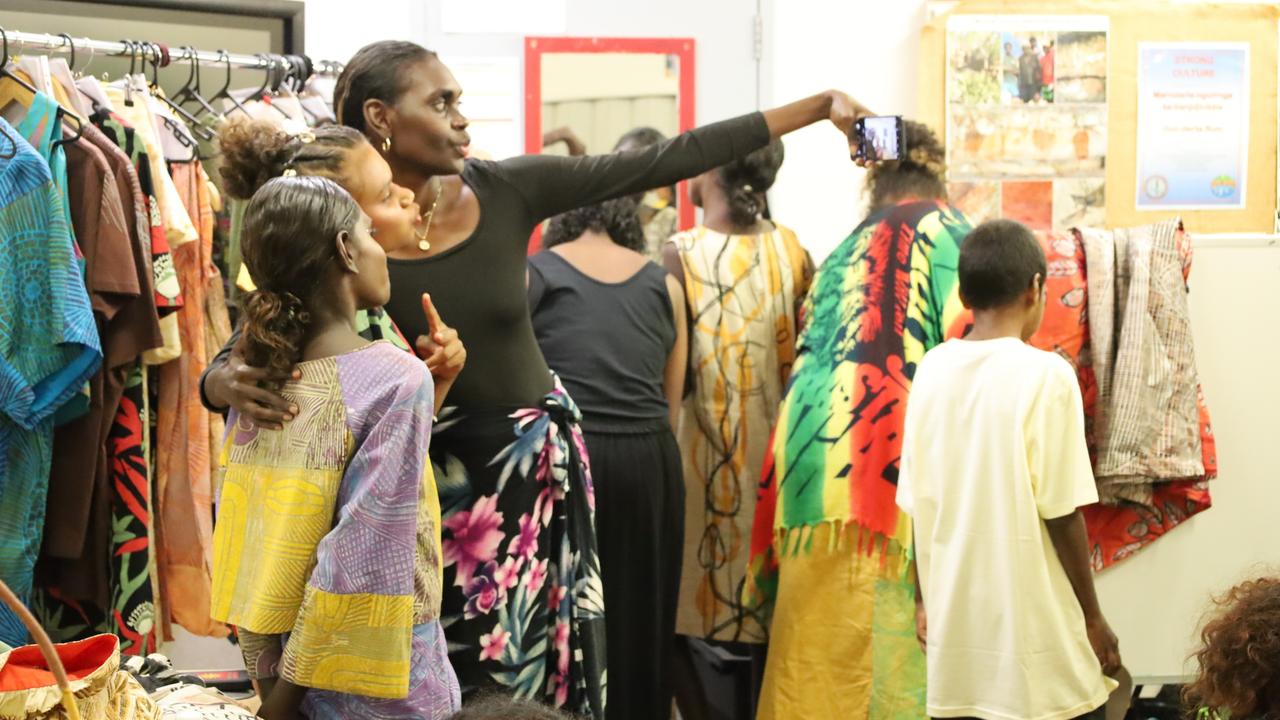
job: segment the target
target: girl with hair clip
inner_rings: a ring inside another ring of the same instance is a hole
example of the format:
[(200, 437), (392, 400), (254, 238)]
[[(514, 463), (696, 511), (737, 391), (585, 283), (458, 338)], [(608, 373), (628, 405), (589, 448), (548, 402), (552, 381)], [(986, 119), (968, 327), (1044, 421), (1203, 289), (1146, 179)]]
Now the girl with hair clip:
[[(747, 569), (747, 550), (761, 469), (773, 422), (794, 361), (798, 310), (808, 288), (813, 263), (793, 231), (766, 218), (766, 192), (772, 187), (784, 158), (783, 144), (779, 140), (690, 181), (691, 201), (703, 210), (703, 225), (673, 236), (664, 249), (664, 265), (683, 282), (689, 326), (691, 392), (686, 396), (679, 431), (686, 491), (683, 567), (678, 620), (681, 664), (703, 654), (691, 652), (687, 642), (711, 642), (740, 658), (748, 669), (767, 637), (767, 623), (743, 609), (738, 595)], [(683, 680), (679, 694), (686, 713), (699, 695)], [(679, 674), (687, 680), (697, 676), (688, 671)], [(758, 672), (739, 673), (740, 680)]]
[(243, 230), (245, 263), (259, 287), (244, 298), (242, 333), (236, 348), (249, 364), (282, 376), (295, 371), (278, 392), (294, 405), (294, 419), (273, 431), (232, 410), (222, 457), (224, 470), (214, 539), (212, 616), (237, 627), (247, 667), (258, 680), (263, 702), (260, 716), (271, 719), (334, 718), (447, 717), (461, 706), (440, 620), (439, 505), (428, 456), (434, 405), (432, 378), (422, 363), (388, 341), (369, 342), (357, 330), (357, 312), (381, 306), (390, 294), (385, 252), (372, 237), (372, 221), (345, 190), (327, 178), (290, 176), (270, 180), (255, 192), (246, 210)]
[(602, 594), (593, 515), (593, 493), (576, 406), (555, 380), (539, 350), (528, 311), (525, 278), (529, 236), (543, 220), (571, 209), (670, 185), (741, 157), (783, 134), (829, 118), (845, 131), (864, 110), (841, 92), (831, 91), (779, 108), (702, 127), (648, 148), (593, 157), (521, 156), (497, 162), (468, 159), (468, 122), (460, 107), (462, 87), (435, 54), (413, 43), (386, 41), (364, 47), (347, 64), (334, 92), (338, 121), (362, 131), (389, 161), (397, 182), (413, 190), (427, 214), (428, 237), (391, 260), (393, 295), (386, 309), (411, 338), (425, 331), (416, 300), (427, 286), (443, 312), (467, 339), (472, 363), (454, 387), (433, 443), (445, 514), (446, 591), (444, 604), (454, 662), (466, 692), (497, 686), (518, 697), (533, 698), (580, 713), (603, 718), (607, 681)]

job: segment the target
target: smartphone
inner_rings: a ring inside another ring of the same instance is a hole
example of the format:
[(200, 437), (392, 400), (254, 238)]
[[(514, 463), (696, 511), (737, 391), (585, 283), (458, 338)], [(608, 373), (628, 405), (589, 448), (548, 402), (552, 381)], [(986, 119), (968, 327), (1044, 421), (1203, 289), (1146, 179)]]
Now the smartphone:
[(898, 160), (905, 156), (904, 122), (901, 116), (871, 116), (859, 119), (854, 123), (853, 132), (856, 148), (855, 160), (879, 161)]

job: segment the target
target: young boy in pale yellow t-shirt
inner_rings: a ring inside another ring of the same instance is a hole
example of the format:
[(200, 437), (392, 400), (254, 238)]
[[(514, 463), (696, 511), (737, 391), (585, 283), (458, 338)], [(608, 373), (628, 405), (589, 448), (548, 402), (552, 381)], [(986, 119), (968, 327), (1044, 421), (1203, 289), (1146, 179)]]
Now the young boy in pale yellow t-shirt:
[(974, 330), (963, 340), (952, 340), (927, 353), (915, 375), (907, 412), (897, 502), (914, 520), (916, 566), (920, 583), (918, 630), (927, 655), (928, 711), (933, 718), (982, 718), (986, 720), (1060, 720), (1101, 717), (1120, 664), (1117, 640), (1100, 611), (1092, 579), (1085, 527), (1079, 508), (1098, 501), (1086, 444), (1081, 396), (1073, 370), (1064, 359), (1025, 344), (1039, 327), (1044, 311), (1045, 256), (1032, 232), (1014, 221), (992, 221), (972, 230), (962, 245), (959, 263), (960, 298), (974, 313)]

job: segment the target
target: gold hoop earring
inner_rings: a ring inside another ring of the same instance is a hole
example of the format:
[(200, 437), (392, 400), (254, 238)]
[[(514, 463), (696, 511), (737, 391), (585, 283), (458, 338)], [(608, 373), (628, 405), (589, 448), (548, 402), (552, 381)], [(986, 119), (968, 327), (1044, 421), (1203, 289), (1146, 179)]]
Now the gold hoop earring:
[(383, 153), (385, 154), (390, 152), (392, 144), (391, 137), (388, 135), (383, 141), (380, 146)]

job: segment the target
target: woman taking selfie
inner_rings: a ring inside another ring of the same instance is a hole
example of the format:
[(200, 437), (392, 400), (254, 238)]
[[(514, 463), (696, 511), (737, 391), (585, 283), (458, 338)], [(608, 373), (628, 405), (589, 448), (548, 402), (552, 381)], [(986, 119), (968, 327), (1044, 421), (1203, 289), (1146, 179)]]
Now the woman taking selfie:
[(831, 91), (763, 114), (757, 113), (701, 128), (649, 149), (606, 156), (566, 158), (531, 156), (498, 162), (466, 161), (467, 121), (459, 109), (461, 88), (435, 54), (415, 44), (389, 41), (366, 46), (347, 65), (334, 93), (339, 121), (364, 133), (389, 162), (395, 182), (412, 190), (425, 212), (417, 245), (390, 253), (393, 294), (386, 309), (411, 340), (432, 334), (420, 299), (426, 290), (468, 343), (471, 368), (452, 389), (452, 407), (442, 410), (433, 447), (444, 520), (445, 587), (443, 617), (464, 692), (496, 685), (514, 694), (603, 718), (605, 674), (603, 605), (593, 520), (592, 490), (575, 406), (553, 378), (537, 346), (527, 308), (525, 277), (527, 241), (534, 227), (548, 217), (579, 206), (671, 184), (751, 152), (779, 135), (829, 118), (846, 130), (860, 109), (844, 94)]

